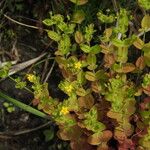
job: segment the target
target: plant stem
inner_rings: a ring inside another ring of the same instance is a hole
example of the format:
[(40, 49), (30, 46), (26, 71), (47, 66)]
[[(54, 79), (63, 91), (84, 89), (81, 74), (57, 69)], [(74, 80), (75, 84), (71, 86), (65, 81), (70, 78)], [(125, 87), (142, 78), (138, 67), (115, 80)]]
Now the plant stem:
[[(29, 88), (25, 87), (23, 88), (25, 89), (29, 92), (33, 94), (33, 93)], [(12, 81), (16, 82), (15, 79), (10, 76), (9, 77)]]

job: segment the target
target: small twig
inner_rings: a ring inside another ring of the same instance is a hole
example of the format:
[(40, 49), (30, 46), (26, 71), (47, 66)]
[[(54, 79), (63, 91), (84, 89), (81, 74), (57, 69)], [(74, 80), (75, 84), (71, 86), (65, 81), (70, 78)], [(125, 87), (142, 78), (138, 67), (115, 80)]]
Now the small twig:
[(11, 18), (5, 14), (4, 13), (4, 17), (5, 17), (9, 20), (22, 26), (23, 26), (35, 29), (40, 29), (45, 30), (45, 29), (38, 27), (30, 25), (25, 24), (15, 20)]
[(2, 0), (0, 3), (0, 8), (4, 2), (4, 0)]
[[(44, 64), (44, 65), (41, 77), (41, 81), (43, 81), (45, 77), (46, 72), (47, 72), (49, 61), (49, 59), (47, 59)], [(50, 54), (49, 54), (47, 58), (51, 57), (50, 56)]]
[(113, 6), (116, 13), (118, 13), (118, 9), (116, 0), (112, 0)]
[[(33, 93), (29, 88), (25, 87), (24, 88), (24, 89), (33, 94)], [(15, 79), (10, 76), (9, 75), (9, 79), (10, 79), (16, 83)]]
[[(5, 135), (0, 135), (0, 139), (5, 139), (5, 140), (13, 138), (11, 137), (13, 136)], [(1, 134), (1, 133), (0, 132), (0, 134)]]
[(25, 134), (36, 131), (49, 125), (52, 124), (52, 121), (48, 121), (48, 122), (44, 124), (39, 126), (32, 129), (30, 129), (19, 131), (3, 132), (0, 132), (0, 138), (2, 136), (6, 136), (6, 138), (11, 138), (8, 136), (16, 136), (20, 135)]
[(36, 52), (37, 52), (37, 49), (31, 46), (32, 45), (27, 45), (23, 43), (19, 43), (20, 45), (24, 45), (23, 46), (28, 48)]
[(134, 134), (131, 138), (132, 141), (133, 137), (137, 136), (141, 133), (142, 133), (143, 130), (140, 130), (138, 133)]
[(55, 65), (55, 61), (54, 61), (46, 77), (44, 81), (44, 83), (47, 82), (47, 81), (51, 74)]

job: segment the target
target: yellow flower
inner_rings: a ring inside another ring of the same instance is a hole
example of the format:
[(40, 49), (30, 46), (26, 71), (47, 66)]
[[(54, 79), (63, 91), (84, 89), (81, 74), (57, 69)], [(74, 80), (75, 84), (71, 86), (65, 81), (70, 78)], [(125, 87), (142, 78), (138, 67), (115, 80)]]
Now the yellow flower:
[(81, 64), (80, 60), (79, 62), (75, 63), (75, 68), (77, 69), (81, 69), (82, 64)]
[(73, 88), (73, 86), (71, 85), (67, 86), (65, 88), (68, 93), (72, 92)]
[(33, 82), (35, 79), (35, 75), (31, 74), (27, 74), (27, 79), (31, 82)]
[(69, 113), (68, 107), (65, 107), (63, 106), (60, 112), (61, 115), (65, 115)]

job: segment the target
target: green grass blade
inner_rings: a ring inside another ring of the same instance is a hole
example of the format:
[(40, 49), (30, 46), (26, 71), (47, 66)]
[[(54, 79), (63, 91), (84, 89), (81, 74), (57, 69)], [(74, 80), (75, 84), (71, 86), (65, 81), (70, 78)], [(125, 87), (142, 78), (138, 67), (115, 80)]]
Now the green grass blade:
[(2, 98), (12, 103), (16, 106), (26, 111), (35, 115), (43, 118), (50, 119), (50, 117), (44, 113), (34, 108), (19, 101), (15, 99), (10, 97), (11, 96), (6, 95), (0, 91), (0, 100), (2, 100)]

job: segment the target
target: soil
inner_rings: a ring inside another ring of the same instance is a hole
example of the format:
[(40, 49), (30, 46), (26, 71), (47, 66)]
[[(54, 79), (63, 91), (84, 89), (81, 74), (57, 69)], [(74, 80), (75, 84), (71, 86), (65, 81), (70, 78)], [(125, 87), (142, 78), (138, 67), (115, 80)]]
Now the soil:
[[(56, 134), (57, 130), (57, 127), (46, 119), (43, 119), (28, 113), (16, 107), (15, 106), (15, 111), (11, 113), (8, 113), (6, 109), (3, 105), (4, 100), (2, 98), (0, 101), (0, 150), (53, 150), (57, 150), (66, 149), (66, 148), (68, 144), (64, 142), (57, 138)], [(44, 51), (45, 45), (40, 42), (42, 41), (36, 37), (38, 37), (34, 31), (34, 35), (33, 36), (32, 31), (29, 35), (27, 32), (24, 32), (20, 35), (18, 35), (17, 43), (15, 47), (17, 51), (19, 58), (19, 62), (23, 62), (29, 60), (38, 56)], [(28, 92), (29, 91), (22, 89), (24, 90), (16, 89), (15, 86), (15, 82), (8, 78), (0, 82), (0, 91), (1, 91), (10, 96), (26, 104), (31, 104), (33, 97), (33, 95)], [(55, 67), (53, 71), (51, 77), (50, 75), (50, 80), (48, 80), (51, 94), (55, 97), (61, 97), (63, 96), (60, 92), (56, 87), (60, 80), (59, 75), (57, 71), (57, 66)], [(41, 75), (44, 71), (43, 66), (45, 62), (41, 65), (36, 66), (38, 67), (29, 67), (20, 72), (16, 73), (18, 74), (13, 75), (14, 78), (18, 76), (24, 76), (27, 72), (31, 71), (42, 72)], [(43, 133), (44, 131), (45, 130), (50, 128), (51, 125), (55, 131), (54, 132), (55, 134), (54, 139), (48, 142), (45, 141), (45, 137)], [(45, 70), (46, 74), (52, 64), (52, 60), (48, 62), (48, 68)], [(33, 43), (34, 39), (36, 39), (35, 42), (34, 41)]]

